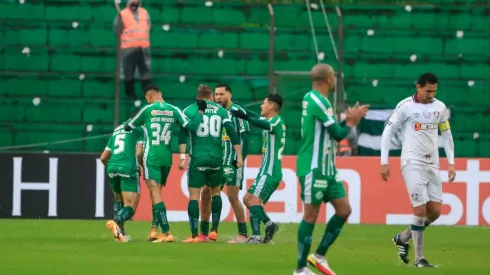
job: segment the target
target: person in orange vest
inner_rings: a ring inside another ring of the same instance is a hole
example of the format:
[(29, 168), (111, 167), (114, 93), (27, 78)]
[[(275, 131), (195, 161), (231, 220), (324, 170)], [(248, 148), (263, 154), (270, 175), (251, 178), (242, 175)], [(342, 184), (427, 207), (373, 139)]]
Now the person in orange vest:
[(120, 35), (121, 58), (124, 77), (124, 85), (127, 96), (132, 99), (136, 99), (134, 84), (134, 75), (137, 67), (141, 78), (141, 84), (144, 91), (145, 86), (151, 83), (151, 78), (150, 37), (151, 22), (149, 14), (145, 8), (141, 7), (141, 0), (127, 0), (127, 7), (119, 12), (121, 13), (116, 16), (113, 29), (116, 35)]

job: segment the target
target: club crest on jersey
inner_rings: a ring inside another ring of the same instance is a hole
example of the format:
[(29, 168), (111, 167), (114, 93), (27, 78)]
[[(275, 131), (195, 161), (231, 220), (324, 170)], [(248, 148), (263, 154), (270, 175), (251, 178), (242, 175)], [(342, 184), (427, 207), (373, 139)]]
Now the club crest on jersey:
[(418, 193), (413, 193), (412, 195), (411, 193), (411, 198), (416, 201), (420, 200), (419, 199), (419, 197)]
[(439, 119), (440, 115), (441, 114), (437, 111), (433, 112), (434, 117), (437, 119)]
[(434, 123), (422, 123), (416, 122), (414, 123), (413, 124), (413, 129), (414, 131), (431, 130), (438, 129), (438, 124)]
[(166, 111), (156, 110), (152, 110), (151, 113), (152, 116), (160, 115), (167, 116), (173, 116), (173, 111), (165, 110)]
[(424, 112), (423, 114), (426, 119), (429, 119), (431, 115), (431, 113), (429, 112)]

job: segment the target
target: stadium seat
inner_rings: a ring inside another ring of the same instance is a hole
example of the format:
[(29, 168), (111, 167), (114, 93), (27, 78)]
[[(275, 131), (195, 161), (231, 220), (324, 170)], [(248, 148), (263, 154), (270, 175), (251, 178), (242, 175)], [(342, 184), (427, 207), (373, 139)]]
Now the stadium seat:
[[(479, 155), (480, 157), (484, 157), (489, 158), (490, 156), (490, 140), (480, 140), (479, 145)], [(0, 135), (1, 137), (1, 133), (0, 131)]]
[(26, 29), (20, 30), (18, 31), (18, 35), (19, 39), (18, 42), (22, 47), (29, 46), (33, 46), (37, 45), (44, 46), (47, 44), (47, 32), (45, 28), (33, 28), (31, 29)]
[(213, 48), (217, 50), (219, 49), (234, 48), (238, 48), (238, 37), (239, 37), (237, 33), (227, 32), (204, 32), (197, 38), (197, 48)]
[[(357, 14), (348, 14), (344, 16), (344, 26), (349, 27), (358, 28), (356, 27), (361, 27), (367, 29), (376, 27), (377, 23), (377, 16), (370, 14), (364, 14), (361, 13)], [(325, 23), (321, 24), (325, 26)]]
[(80, 7), (77, 5), (69, 5), (57, 6), (45, 5), (45, 10), (44, 19), (49, 21), (50, 20), (56, 21), (63, 20), (68, 20), (75, 21), (79, 20), (80, 16)]
[(0, 130), (0, 141), (1, 147), (12, 146), (14, 145), (14, 137), (13, 133), (7, 130), (2, 130), (4, 129)]
[[(24, 132), (19, 132), (15, 134), (15, 145), (23, 145), (50, 142), (58, 141), (76, 139), (80, 139), (80, 133), (62, 133), (53, 131), (49, 132), (41, 132), (37, 131), (35, 132), (29, 131)], [(35, 150), (64, 151), (82, 151), (82, 141), (66, 143), (48, 145), (39, 147), (32, 148)]]
[[(111, 1), (111, 4), (107, 6), (94, 6), (92, 9), (93, 18), (95, 18), (99, 22), (107, 22), (112, 24), (117, 14), (117, 13)], [(110, 25), (110, 28), (112, 28), (112, 25)]]
[(83, 96), (87, 98), (97, 97), (101, 97), (112, 98), (114, 95), (114, 81), (110, 80), (100, 80), (88, 78), (87, 78), (82, 82), (83, 90)]
[(52, 106), (41, 104), (36, 107), (30, 107), (25, 109), (26, 121), (33, 122), (43, 122), (58, 123), (62, 122), (69, 123), (75, 123), (81, 121), (81, 110), (73, 108), (59, 106), (55, 108)]
[(61, 72), (65, 71), (70, 72), (76, 72), (80, 71), (80, 57), (72, 54), (53, 54), (50, 59), (51, 59), (51, 71), (56, 72)]
[(213, 22), (214, 16), (212, 7), (200, 6), (202, 7), (187, 7), (183, 9), (180, 10), (181, 14), (181, 23), (186, 24), (202, 24), (211, 25)]
[[(7, 122), (16, 122), (23, 121), (25, 117), (24, 110), (23, 108), (20, 108), (12, 106), (2, 106), (0, 105), (3, 114), (0, 117), (0, 121)], [(3, 132), (1, 131), (0, 131), (1, 134)]]
[(170, 48), (191, 48), (193, 49), (197, 47), (198, 32), (194, 30), (187, 31), (183, 30), (182, 31), (176, 30), (171, 29), (170, 31), (165, 31), (160, 28), (152, 28), (151, 35), (151, 42), (153, 47)]
[(465, 38), (463, 39), (450, 39), (446, 41), (445, 51), (448, 54), (460, 55), (458, 54), (466, 55), (484, 55), (489, 52), (490, 46), (490, 41), (487, 39), (475, 39)]
[(251, 60), (247, 60), (246, 63), (246, 73), (249, 75), (266, 75), (268, 72), (268, 61), (264, 60), (257, 59), (253, 59)]
[(116, 47), (117, 43), (117, 40), (115, 35), (111, 28), (100, 28), (94, 29), (92, 27), (88, 33), (88, 36), (90, 43), (91, 46), (96, 47)]
[(83, 122), (86, 123), (95, 123), (100, 124), (102, 123), (109, 124), (113, 123), (114, 119), (113, 117), (114, 113), (113, 109), (103, 109), (87, 108), (83, 110)]
[(277, 32), (275, 38), (275, 49), (280, 50), (307, 50), (310, 48), (309, 45), (310, 38), (307, 34), (297, 33), (291, 34), (293, 33), (285, 33)]
[(269, 33), (265, 32), (243, 32), (240, 36), (240, 40), (239, 47), (244, 49), (263, 50), (269, 49), (270, 42)]
[(281, 28), (297, 28), (298, 26), (297, 21), (291, 19), (295, 19), (299, 17), (301, 10), (298, 5), (275, 5), (274, 7), (275, 23), (276, 27)]
[(375, 64), (361, 63), (359, 62), (354, 65), (353, 70), (353, 77), (356, 78), (361, 79), (365, 78), (372, 79), (385, 78), (389, 78), (393, 77), (394, 73), (393, 64)]
[(490, 79), (490, 66), (482, 65), (475, 65), (471, 66), (467, 65), (461, 67), (461, 77), (465, 79), (471, 80), (484, 79)]
[(27, 3), (22, 5), (18, 4), (12, 6), (14, 6), (12, 10), (11, 11), (9, 18), (14, 19), (18, 19), (39, 20), (43, 20), (44, 18), (44, 6), (39, 4), (35, 4)]
[(394, 40), (394, 53), (406, 53), (408, 60), (409, 54), (425, 54), (429, 55), (440, 54), (442, 53), (442, 43), (441, 39), (436, 38), (420, 37), (399, 37)]
[(49, 82), (49, 95), (55, 97), (61, 96), (68, 97), (77, 97), (81, 96), (81, 87), (82, 83), (80, 80), (76, 79), (54, 79)]
[(49, 62), (47, 54), (29, 54), (31, 55), (22, 54), (19, 49), (19, 53), (8, 53), (6, 56), (5, 69), (8, 71), (33, 71), (44, 72), (48, 70), (48, 62)]
[(220, 8), (216, 7), (215, 9), (214, 7), (214, 12), (213, 25), (230, 26), (238, 26), (242, 25), (246, 23), (246, 19), (244, 14), (242, 10), (239, 9), (239, 7), (235, 8), (236, 7), (224, 7)]
[(393, 44), (395, 39), (394, 39), (390, 37), (379, 37), (374, 36), (370, 37), (363, 37), (362, 40), (362, 51), (368, 53), (379, 53), (390, 54), (393, 52), (394, 46)]

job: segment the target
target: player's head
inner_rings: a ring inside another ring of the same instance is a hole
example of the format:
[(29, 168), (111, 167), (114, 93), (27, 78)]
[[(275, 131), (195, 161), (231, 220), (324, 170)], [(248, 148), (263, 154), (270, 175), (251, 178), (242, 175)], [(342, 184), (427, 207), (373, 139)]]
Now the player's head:
[(432, 73), (428, 72), (423, 74), (419, 76), (416, 86), (417, 92), (417, 96), (420, 102), (423, 103), (428, 103), (432, 102), (436, 94), (438, 86), (438, 80), (436, 76)]
[(208, 86), (204, 84), (200, 84), (200, 85), (197, 90), (197, 99), (204, 100), (212, 101), (213, 99), (213, 93), (212, 89)]
[(216, 104), (217, 103), (224, 107), (225, 107), (231, 102), (232, 96), (232, 91), (230, 87), (228, 85), (224, 84), (220, 84), (216, 86), (214, 96)]
[(283, 98), (278, 94), (269, 94), (264, 100), (261, 106), (261, 115), (265, 117), (269, 117), (276, 114), (281, 110), (283, 103)]
[(162, 93), (158, 87), (156, 85), (152, 84), (149, 84), (145, 86), (144, 92), (145, 98), (148, 104), (152, 104), (156, 102), (156, 100), (161, 99), (162, 99)]
[(317, 89), (321, 89), (323, 90), (319, 92), (327, 92), (332, 91), (335, 87), (335, 73), (333, 69), (330, 65), (326, 64), (316, 64), (311, 70), (310, 74), (313, 84), (316, 88)]

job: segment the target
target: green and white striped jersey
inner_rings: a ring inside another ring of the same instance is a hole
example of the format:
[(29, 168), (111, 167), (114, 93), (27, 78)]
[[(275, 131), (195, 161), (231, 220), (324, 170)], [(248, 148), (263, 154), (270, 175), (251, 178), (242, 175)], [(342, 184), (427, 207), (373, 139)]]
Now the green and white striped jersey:
[(282, 155), (284, 148), (286, 140), (286, 127), (282, 120), (281, 116), (276, 116), (267, 120), (270, 125), (270, 129), (262, 131), (263, 140), (262, 155), (262, 161), (261, 165), (259, 169), (258, 177), (267, 174), (273, 177), (277, 180), (282, 180)]
[[(222, 142), (224, 154), (223, 155), (223, 165), (227, 166), (231, 164), (233, 160), (236, 160), (236, 153), (232, 143), (225, 128), (223, 126), (222, 133)], [(249, 122), (236, 117), (233, 117), (229, 114), (231, 118), (234, 128), (239, 135), (240, 139), (240, 144), (242, 147), (242, 151), (244, 147), (242, 136), (245, 132), (250, 132), (250, 127)], [(239, 110), (245, 113), (247, 112), (240, 106), (236, 104), (232, 103), (228, 111), (233, 110)], [(242, 152), (243, 156), (244, 161), (246, 156), (245, 156)]]
[(336, 172), (335, 162), (336, 146), (334, 139), (328, 132), (327, 127), (337, 123), (329, 100), (316, 90), (312, 90), (305, 95), (302, 104), (301, 136), (302, 134), (301, 144), (297, 159), (297, 170), (298, 176), (305, 176), (314, 169), (320, 169), (323, 175), (328, 176), (335, 176)]

